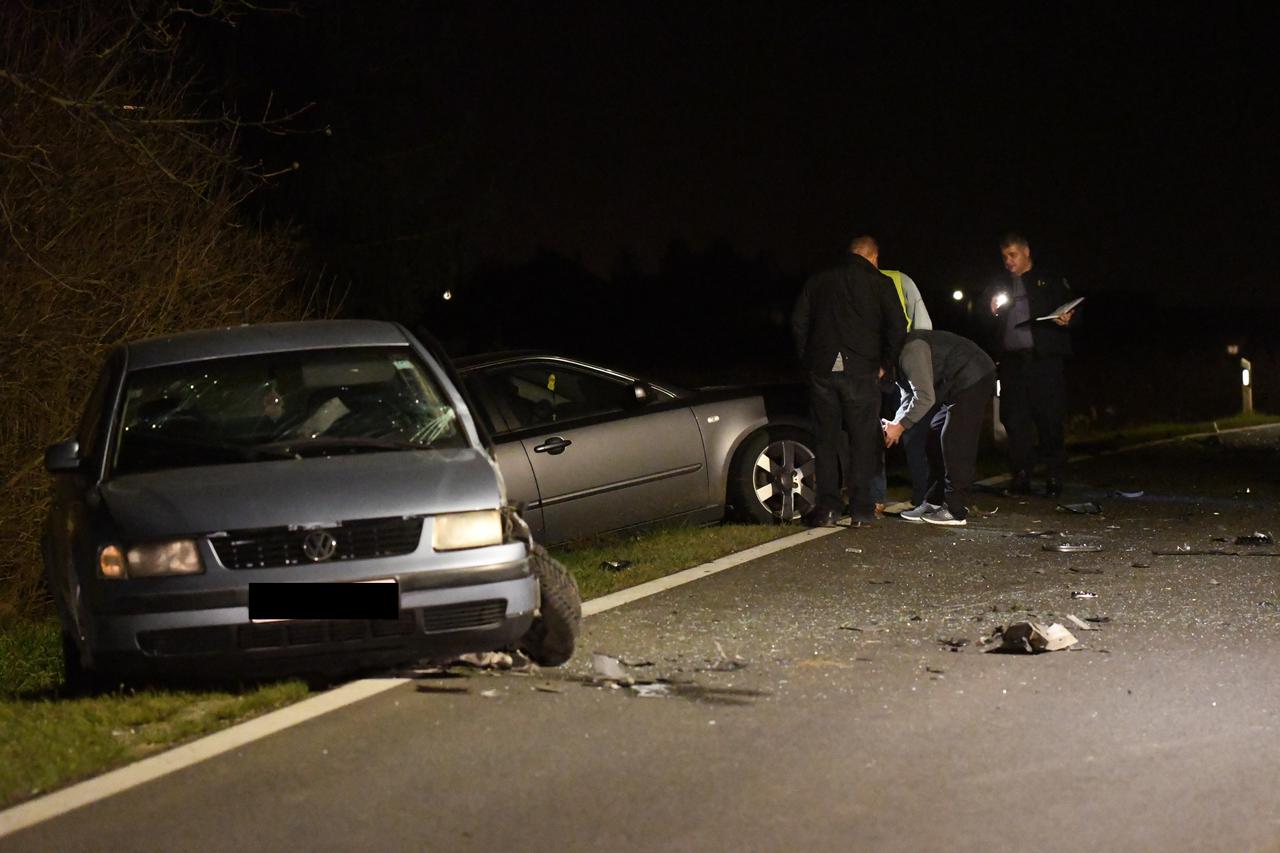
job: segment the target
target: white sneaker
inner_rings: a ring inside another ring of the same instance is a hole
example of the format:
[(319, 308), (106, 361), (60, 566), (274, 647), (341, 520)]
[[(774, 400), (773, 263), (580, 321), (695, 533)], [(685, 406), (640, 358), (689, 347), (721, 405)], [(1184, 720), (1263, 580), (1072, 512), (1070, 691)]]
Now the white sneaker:
[(932, 512), (922, 515), (920, 520), (930, 524), (952, 526), (962, 526), (967, 524), (967, 519), (956, 519), (947, 507), (939, 507)]
[(899, 518), (905, 521), (915, 523), (919, 523), (924, 520), (924, 516), (935, 512), (942, 508), (938, 505), (934, 505), (926, 501), (913, 509), (905, 511), (899, 514)]

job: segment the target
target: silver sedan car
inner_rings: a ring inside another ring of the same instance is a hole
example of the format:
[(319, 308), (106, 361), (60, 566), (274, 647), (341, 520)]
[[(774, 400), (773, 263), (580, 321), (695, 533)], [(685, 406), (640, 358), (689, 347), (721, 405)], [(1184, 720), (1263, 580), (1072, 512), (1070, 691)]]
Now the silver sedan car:
[(446, 360), (394, 323), (323, 321), (219, 329), (127, 344), (109, 355), (76, 436), (48, 449), (45, 463), (54, 476), (54, 497), (43, 540), (47, 576), (63, 625), (68, 682), (89, 685), (129, 674), (319, 672), (522, 645), (541, 663), (560, 663), (571, 653), (577, 618), (577, 594), (571, 578), (535, 543), (508, 501), (492, 452), (475, 424)]
[(814, 453), (803, 388), (784, 385), (761, 389), (725, 388), (690, 391), (555, 354), (525, 352), (468, 357), (455, 360), (476, 412), (492, 437), (509, 496), (524, 504), (524, 516), (539, 541), (557, 543), (588, 535), (668, 520), (711, 523), (729, 514), (762, 523), (796, 521), (815, 504)]

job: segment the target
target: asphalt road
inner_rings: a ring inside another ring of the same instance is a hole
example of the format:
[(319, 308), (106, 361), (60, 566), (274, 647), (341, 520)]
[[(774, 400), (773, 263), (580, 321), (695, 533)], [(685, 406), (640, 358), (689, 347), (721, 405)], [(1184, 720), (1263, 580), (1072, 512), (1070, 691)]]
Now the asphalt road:
[[(580, 652), (567, 667), (533, 674), (465, 670), (433, 675), (4, 839), (2, 850), (240, 849), (593, 850), (1280, 850), (1280, 559), (1278, 546), (1236, 546), (1234, 537), (1258, 530), (1280, 534), (1280, 428), (1186, 442), (1075, 463), (1064, 502), (1098, 501), (1102, 515), (1057, 512), (1054, 501), (981, 496), (978, 509), (991, 512), (962, 529), (891, 522), (831, 535), (587, 620)], [(1036, 655), (983, 653), (977, 645), (997, 627), (1028, 618), (1062, 622), (1067, 614), (1100, 621), (1074, 649)], [(592, 650), (623, 658), (658, 697), (593, 681)], [(1240, 551), (1242, 555), (1151, 554), (1180, 547)], [(1096, 553), (1059, 553), (1044, 545), (1101, 544)], [(1112, 490), (1140, 490), (1142, 498), (1114, 497)]]

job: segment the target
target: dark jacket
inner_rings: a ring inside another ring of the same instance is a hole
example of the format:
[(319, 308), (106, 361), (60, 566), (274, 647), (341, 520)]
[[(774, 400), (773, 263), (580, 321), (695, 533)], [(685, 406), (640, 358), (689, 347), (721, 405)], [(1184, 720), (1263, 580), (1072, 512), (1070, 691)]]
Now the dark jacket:
[(905, 395), (895, 420), (908, 427), (918, 422), (935, 403), (953, 403), (960, 393), (974, 386), (996, 370), (995, 363), (975, 342), (956, 334), (939, 330), (921, 330), (908, 333), (900, 358), (899, 380), (910, 389)]
[[(1062, 327), (1051, 321), (1038, 321), (1034, 318), (1048, 315), (1065, 303), (1076, 297), (1066, 279), (1033, 266), (1022, 278), (1030, 309), (1033, 352), (1036, 357), (1066, 357), (1072, 354), (1070, 329), (1078, 324), (1080, 319), (1078, 307), (1070, 327)], [(1007, 308), (993, 316), (990, 311), (991, 297), (1012, 287), (1012, 278), (1007, 272), (985, 290), (974, 308), (989, 350), (998, 356), (1004, 353), (1003, 340), (1004, 325), (1007, 320)]]
[(806, 283), (793, 311), (792, 329), (800, 359), (809, 372), (818, 375), (829, 373), (838, 353), (842, 355), (846, 371), (872, 373), (883, 366), (889, 376), (893, 375), (906, 331), (906, 322), (893, 282), (862, 256), (850, 253), (842, 265), (813, 275)]

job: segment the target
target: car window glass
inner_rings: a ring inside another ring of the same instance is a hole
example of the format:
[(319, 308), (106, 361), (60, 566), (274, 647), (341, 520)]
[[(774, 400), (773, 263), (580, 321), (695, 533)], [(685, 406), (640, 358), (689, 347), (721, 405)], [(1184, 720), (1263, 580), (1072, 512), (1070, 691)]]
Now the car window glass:
[(297, 351), (203, 361), (130, 372), (126, 378), (112, 469), (115, 474), (169, 468), (384, 450), (467, 446), (453, 409), (433, 374), (406, 348), (353, 348), (349, 349)]
[(620, 380), (555, 363), (535, 364), (496, 368), (488, 372), (489, 388), (504, 404), (513, 429), (541, 427), (582, 418), (622, 411), (628, 395), (632, 393), (628, 384)]

